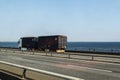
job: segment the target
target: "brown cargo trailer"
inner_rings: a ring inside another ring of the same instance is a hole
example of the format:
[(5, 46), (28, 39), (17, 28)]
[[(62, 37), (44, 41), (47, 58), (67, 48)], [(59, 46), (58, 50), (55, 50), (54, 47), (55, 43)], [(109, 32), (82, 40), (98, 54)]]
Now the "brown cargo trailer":
[(46, 49), (51, 51), (64, 52), (66, 48), (67, 44), (67, 37), (62, 35), (53, 35), (51, 36), (39, 36), (38, 39), (38, 49), (42, 50), (46, 50)]

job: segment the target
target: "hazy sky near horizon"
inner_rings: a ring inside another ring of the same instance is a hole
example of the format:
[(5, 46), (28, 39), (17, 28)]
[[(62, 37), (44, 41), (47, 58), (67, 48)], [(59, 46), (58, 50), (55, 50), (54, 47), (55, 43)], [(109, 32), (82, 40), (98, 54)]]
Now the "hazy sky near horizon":
[(0, 0), (0, 41), (17, 41), (20, 37), (27, 36), (32, 36), (51, 35), (57, 35), (57, 34), (61, 35), (65, 35), (68, 37), (68, 41), (81, 41), (79, 42), (86, 41), (88, 42), (93, 41), (99, 42), (102, 41), (107, 41), (111, 42), (115, 41), (120, 42), (120, 0)]

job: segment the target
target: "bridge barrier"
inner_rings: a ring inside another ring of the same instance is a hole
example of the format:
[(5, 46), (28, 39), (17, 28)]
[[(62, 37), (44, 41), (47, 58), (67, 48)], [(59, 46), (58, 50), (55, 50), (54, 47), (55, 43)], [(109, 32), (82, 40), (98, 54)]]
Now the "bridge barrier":
[(28, 67), (24, 66), (11, 63), (3, 61), (0, 61), (0, 70), (1, 70), (8, 73), (9, 74), (18, 78), (22, 80), (85, 80), (83, 79), (82, 79), (70, 76), (61, 74), (48, 71), (38, 69), (30, 67)]

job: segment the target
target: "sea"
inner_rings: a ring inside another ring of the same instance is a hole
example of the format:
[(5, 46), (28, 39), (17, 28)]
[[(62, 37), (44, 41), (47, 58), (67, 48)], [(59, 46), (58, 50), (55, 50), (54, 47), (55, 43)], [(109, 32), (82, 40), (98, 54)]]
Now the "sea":
[[(69, 50), (82, 51), (89, 51), (104, 52), (113, 52), (120, 53), (120, 42), (68, 42), (67, 45), (67, 49), (65, 50)], [(0, 42), (0, 47), (5, 47), (18, 48), (18, 43), (16, 42)]]
[(71, 50), (80, 51), (89, 51), (102, 52), (109, 52), (116, 53), (120, 53), (120, 42), (68, 42), (67, 46), (67, 50)]

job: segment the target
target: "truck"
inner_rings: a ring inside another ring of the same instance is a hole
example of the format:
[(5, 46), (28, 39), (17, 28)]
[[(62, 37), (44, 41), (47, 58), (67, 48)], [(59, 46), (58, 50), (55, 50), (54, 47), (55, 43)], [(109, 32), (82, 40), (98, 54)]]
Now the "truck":
[(61, 35), (52, 35), (48, 36), (44, 36), (32, 37), (24, 37), (20, 38), (19, 43), (18, 41), (19, 47), (21, 50), (32, 50), (35, 49), (33, 50), (37, 49), (35, 50), (49, 51), (64, 52), (65, 52), (65, 50), (67, 46), (67, 36)]
[(18, 47), (22, 50), (28, 50), (37, 49), (37, 38), (35, 37), (21, 37), (18, 42)]

